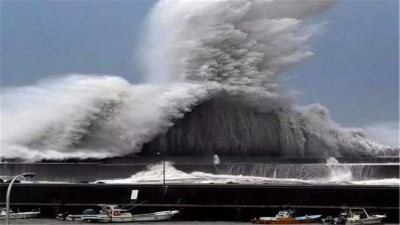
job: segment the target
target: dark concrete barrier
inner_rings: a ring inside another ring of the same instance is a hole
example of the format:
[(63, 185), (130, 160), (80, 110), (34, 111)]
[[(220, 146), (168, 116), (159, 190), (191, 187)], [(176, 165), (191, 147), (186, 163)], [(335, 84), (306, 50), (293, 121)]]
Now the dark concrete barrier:
[[(378, 211), (387, 213), (389, 222), (398, 222), (399, 214), (399, 186), (363, 186), (347, 185), (343, 186), (325, 185), (316, 186), (308, 185), (299, 186), (289, 185), (240, 185), (236, 184), (218, 185), (169, 185), (165, 187), (161, 185), (133, 185), (87, 184), (14, 184), (12, 195), (12, 207), (21, 207), (30, 208), (41, 207), (45, 215), (50, 215), (62, 210), (77, 211), (98, 204), (127, 204), (131, 202), (130, 196), (133, 189), (139, 190), (138, 202), (144, 202), (138, 211), (148, 211), (162, 209), (179, 209), (184, 212), (181, 219), (226, 220), (246, 220), (254, 216), (258, 216), (266, 214), (273, 215), (277, 210), (287, 207), (302, 209), (306, 214), (319, 213), (335, 215), (339, 212), (341, 207), (363, 207), (372, 212)], [(4, 205), (7, 184), (0, 184), (0, 204)]]

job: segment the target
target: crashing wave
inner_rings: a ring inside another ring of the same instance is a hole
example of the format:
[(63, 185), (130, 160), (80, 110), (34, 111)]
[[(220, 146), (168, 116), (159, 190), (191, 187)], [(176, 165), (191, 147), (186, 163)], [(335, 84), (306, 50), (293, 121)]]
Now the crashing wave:
[(298, 110), (287, 108), (265, 110), (247, 103), (240, 98), (234, 98), (230, 95), (224, 94), (213, 98), (197, 106), (182, 119), (176, 122), (174, 126), (169, 129), (167, 133), (160, 135), (149, 143), (145, 144), (142, 151), (145, 154), (152, 155), (159, 151), (175, 156), (212, 155), (216, 154), (226, 156), (275, 156), (298, 157), (314, 157), (363, 156), (398, 155), (398, 148), (382, 145), (369, 140), (363, 136), (343, 128), (331, 120), (321, 110), (327, 113), (325, 108), (319, 105), (312, 105)]
[(97, 158), (101, 158), (124, 155), (139, 152), (142, 144), (172, 125), (172, 121), (181, 117), (207, 95), (208, 91), (195, 84), (176, 84), (167, 86), (157, 85), (132, 85), (121, 78), (112, 76), (92, 77), (73, 75), (66, 78), (35, 86), (6, 90), (2, 97), (2, 116), (4, 120), (2, 124), (2, 157), (28, 159)]
[(261, 1), (205, 1), (167, 0), (158, 2), (150, 15), (143, 52), (149, 84), (134, 85), (117, 76), (94, 76), (72, 75), (38, 84), (34, 86), (4, 89), (1, 94), (2, 116), (1, 145), (1, 158), (21, 158), (27, 160), (78, 158), (101, 158), (134, 154), (153, 154), (164, 151), (170, 155), (207, 155), (212, 154), (243, 155), (302, 156), (340, 156), (397, 154), (399, 149), (377, 144), (364, 138), (359, 131), (348, 131), (330, 120), (327, 110), (319, 104), (304, 108), (291, 106), (290, 92), (285, 92), (279, 85), (278, 72), (311, 55), (308, 43), (311, 37), (319, 33), (322, 25), (311, 24), (309, 17), (333, 4), (331, 0), (320, 1), (306, 0), (300, 2), (267, 0)]
[[(245, 101), (247, 95), (239, 94), (233, 95), (230, 91), (221, 87), (190, 83), (178, 83), (171, 85), (132, 85), (117, 77), (94, 77), (72, 76), (65, 79), (32, 87), (13, 89), (5, 92), (2, 97), (2, 119), (2, 158), (21, 158), (27, 160), (78, 158), (102, 158), (128, 155), (136, 153), (151, 155), (161, 152), (177, 156), (221, 154), (219, 155), (264, 156), (295, 156), (299, 157), (316, 156), (328, 157), (343, 156), (373, 156), (389, 154), (396, 155), (399, 149), (389, 147), (375, 143), (356, 133), (343, 129), (329, 118), (326, 109), (318, 105), (314, 105), (296, 110), (288, 108), (284, 105), (278, 106), (279, 100), (273, 108), (255, 106), (253, 102)], [(266, 101), (272, 103), (277, 99), (262, 97)]]

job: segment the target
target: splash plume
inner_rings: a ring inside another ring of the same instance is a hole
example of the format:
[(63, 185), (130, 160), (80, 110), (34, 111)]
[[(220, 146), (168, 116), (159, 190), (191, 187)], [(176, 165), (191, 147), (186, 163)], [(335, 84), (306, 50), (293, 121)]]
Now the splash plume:
[(331, 0), (279, 1), (205, 1), (165, 0), (156, 4), (149, 16), (142, 52), (148, 84), (134, 85), (119, 77), (109, 76), (68, 75), (63, 78), (42, 82), (33, 86), (5, 89), (2, 93), (2, 113), (1, 158), (20, 158), (28, 160), (79, 158), (99, 158), (128, 155), (140, 152), (150, 154), (159, 151), (165, 151), (172, 155), (196, 155), (218, 153), (236, 155), (310, 156), (368, 155), (386, 154), (388, 147), (371, 142), (357, 132), (349, 132), (330, 120), (326, 109), (317, 105), (307, 108), (292, 108), (289, 93), (280, 87), (278, 75), (280, 71), (313, 54), (308, 43), (311, 37), (319, 33), (322, 25), (312, 23), (311, 17), (332, 4)]

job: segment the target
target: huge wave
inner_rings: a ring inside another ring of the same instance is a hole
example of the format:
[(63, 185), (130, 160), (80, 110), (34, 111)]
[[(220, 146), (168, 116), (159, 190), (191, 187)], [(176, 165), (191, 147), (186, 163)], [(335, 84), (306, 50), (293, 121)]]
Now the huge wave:
[(398, 148), (387, 147), (367, 140), (359, 130), (349, 130), (341, 127), (330, 119), (328, 110), (319, 104), (303, 107), (291, 106), (291, 92), (283, 90), (279, 84), (278, 72), (313, 54), (308, 44), (309, 39), (319, 33), (323, 24), (313, 24), (310, 17), (333, 4), (331, 0), (319, 1), (308, 0), (302, 1), (206, 1), (167, 0), (158, 2), (149, 16), (142, 52), (148, 84), (134, 85), (117, 76), (90, 76), (77, 74), (40, 82), (33, 86), (2, 89), (2, 100), (1, 158), (19, 158), (27, 160), (78, 158), (100, 158), (129, 155), (137, 153), (148, 154), (163, 152), (173, 155), (202, 155), (207, 154), (297, 156), (386, 155), (398, 152)]

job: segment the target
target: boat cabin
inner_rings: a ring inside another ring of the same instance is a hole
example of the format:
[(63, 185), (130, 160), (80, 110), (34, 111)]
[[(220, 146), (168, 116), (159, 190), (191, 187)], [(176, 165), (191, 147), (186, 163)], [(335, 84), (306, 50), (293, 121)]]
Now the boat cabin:
[(355, 217), (360, 219), (364, 219), (369, 217), (369, 216), (365, 209), (363, 208), (350, 208), (348, 211), (348, 217), (351, 218), (355, 218)]
[[(0, 215), (6, 215), (6, 211), (7, 212), (6, 208), (0, 208)], [(10, 208), (10, 213), (12, 213), (11, 209)]]
[(279, 211), (276, 217), (279, 218), (289, 218), (293, 217), (294, 211), (290, 210), (281, 210), (283, 211)]
[(349, 208), (348, 210), (347, 208), (347, 213), (346, 217), (342, 216), (347, 219), (345, 220), (347, 221), (346, 224), (358, 224), (356, 225), (363, 224), (381, 224), (383, 219), (387, 218), (386, 217), (386, 215), (382, 215), (378, 214), (369, 215), (364, 208)]
[(99, 206), (101, 207), (100, 214), (116, 216), (120, 216), (122, 214), (127, 212), (127, 210), (121, 209), (116, 205), (111, 205), (101, 204), (97, 206)]

